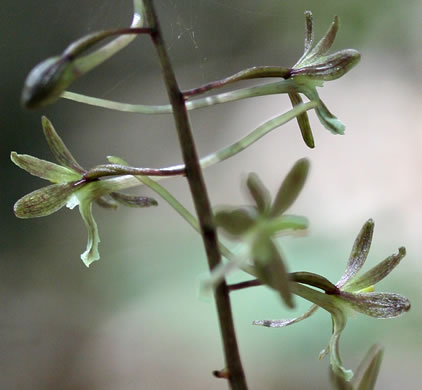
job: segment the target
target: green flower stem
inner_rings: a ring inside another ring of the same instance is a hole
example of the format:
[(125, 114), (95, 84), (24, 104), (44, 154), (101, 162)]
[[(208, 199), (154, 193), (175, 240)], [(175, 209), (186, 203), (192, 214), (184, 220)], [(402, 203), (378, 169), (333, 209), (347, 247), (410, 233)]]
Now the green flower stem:
[[(310, 109), (315, 108), (317, 104), (316, 102), (309, 102), (295, 106), (292, 110), (275, 117), (265, 122), (250, 133), (236, 142), (214, 153), (208, 155), (200, 159), (199, 163), (202, 169), (204, 169), (230, 158), (246, 149), (268, 133), (277, 128)], [(162, 178), (185, 174), (185, 166), (181, 164), (169, 167), (156, 169), (152, 168), (142, 168), (130, 167), (118, 164), (107, 164), (98, 166), (90, 170), (84, 174), (84, 178), (90, 180), (105, 176), (126, 175), (158, 176)]]
[[(144, 0), (145, 13), (148, 25), (155, 30), (151, 35), (161, 66), (166, 87), (173, 110), (173, 114), (183, 158), (186, 168), (186, 175), (190, 188), (199, 222), (200, 229), (209, 265), (210, 272), (221, 263), (221, 256), (219, 251), (217, 235), (213, 220), (213, 215), (195, 145), (185, 105), (185, 100), (179, 88), (170, 60), (166, 51), (159, 23), (152, 0)], [(214, 291), (221, 334), (223, 343), (226, 366), (229, 372), (228, 380), (232, 390), (247, 390), (246, 380), (240, 357), (234, 324), (229, 293), (226, 283), (223, 281)]]
[[(207, 97), (187, 101), (185, 105), (187, 110), (193, 110), (207, 107), (219, 104), (227, 103), (249, 98), (274, 94), (303, 92), (307, 91), (306, 86), (302, 86), (291, 80), (283, 80), (252, 87), (244, 88)], [(92, 97), (72, 92), (66, 91), (60, 97), (89, 105), (120, 111), (143, 114), (168, 114), (172, 113), (172, 107), (170, 104), (162, 105), (144, 105), (123, 103), (109, 100)]]

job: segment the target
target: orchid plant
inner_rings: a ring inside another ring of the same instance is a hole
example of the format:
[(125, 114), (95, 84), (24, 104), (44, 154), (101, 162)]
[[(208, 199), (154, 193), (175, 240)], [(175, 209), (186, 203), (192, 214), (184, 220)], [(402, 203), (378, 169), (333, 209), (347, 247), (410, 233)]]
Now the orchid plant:
[[(153, 198), (121, 193), (127, 188), (146, 185), (171, 206), (202, 236), (210, 270), (210, 277), (203, 282), (203, 287), (214, 291), (225, 357), (225, 368), (213, 372), (217, 377), (226, 378), (232, 390), (246, 390), (247, 386), (238, 348), (231, 310), (230, 293), (248, 287), (265, 285), (277, 291), (287, 307), (294, 307), (293, 294), (314, 303), (302, 316), (288, 320), (258, 320), (253, 324), (276, 328), (292, 325), (308, 318), (320, 307), (330, 312), (334, 329), (328, 346), (319, 356), (330, 354), (333, 382), (338, 389), (355, 390), (370, 390), (374, 388), (382, 356), (382, 347), (372, 347), (355, 374), (344, 367), (339, 351), (339, 341), (350, 311), (357, 311), (376, 318), (392, 318), (410, 310), (409, 300), (398, 294), (374, 292), (372, 287), (389, 274), (405, 255), (404, 247), (361, 276), (357, 275), (367, 258), (372, 239), (374, 224), (371, 219), (366, 222), (357, 237), (343, 276), (334, 284), (321, 275), (307, 272), (289, 273), (287, 263), (278, 246), (277, 235), (306, 231), (309, 222), (305, 217), (286, 214), (302, 190), (309, 172), (310, 162), (306, 158), (297, 161), (281, 184), (274, 199), (259, 177), (253, 173), (248, 176), (246, 188), (253, 204), (246, 206), (225, 206), (212, 211), (202, 173), (203, 169), (228, 159), (244, 150), (271, 131), (296, 118), (305, 144), (311, 148), (316, 147), (306, 111), (314, 110), (323, 126), (335, 134), (343, 134), (345, 127), (329, 110), (321, 99), (317, 90), (324, 82), (341, 77), (359, 62), (360, 55), (356, 50), (348, 49), (328, 54), (338, 30), (337, 16), (327, 32), (317, 44), (313, 45), (313, 25), (311, 12), (305, 12), (305, 48), (302, 57), (291, 67), (257, 66), (187, 91), (180, 90), (168, 55), (152, 0), (134, 0), (134, 15), (131, 27), (96, 32), (71, 43), (60, 55), (45, 60), (31, 71), (24, 85), (22, 101), (27, 108), (39, 108), (63, 98), (109, 109), (146, 114), (173, 114), (180, 142), (184, 163), (158, 169), (132, 166), (119, 157), (108, 157), (108, 162), (87, 170), (77, 162), (47, 118), (42, 117), (42, 126), (46, 140), (58, 164), (15, 152), (11, 152), (11, 159), (20, 168), (52, 183), (25, 196), (16, 202), (14, 209), (17, 218), (30, 218), (47, 216), (66, 206), (70, 208), (78, 207), (88, 231), (88, 244), (81, 257), (86, 266), (99, 259), (99, 232), (91, 210), (94, 202), (103, 207), (115, 209), (120, 205), (139, 208), (159, 205)], [(66, 90), (74, 80), (98, 66), (131, 42), (140, 34), (151, 37), (159, 58), (170, 102), (164, 105), (128, 104), (81, 95)], [(201, 158), (197, 155), (187, 111), (224, 103), (271, 94), (287, 94), (293, 106), (291, 110), (266, 121), (236, 142)], [(160, 184), (159, 180), (181, 175), (186, 175), (196, 209), (197, 218)], [(199, 95), (242, 80), (274, 78), (278, 80), (200, 98)], [(240, 270), (257, 278), (227, 286), (226, 275), (235, 270)], [(217, 239), (217, 228), (243, 248), (242, 252), (231, 250)], [(114, 36), (114, 40), (103, 45), (103, 40)], [(94, 45), (101, 46), (92, 51)]]

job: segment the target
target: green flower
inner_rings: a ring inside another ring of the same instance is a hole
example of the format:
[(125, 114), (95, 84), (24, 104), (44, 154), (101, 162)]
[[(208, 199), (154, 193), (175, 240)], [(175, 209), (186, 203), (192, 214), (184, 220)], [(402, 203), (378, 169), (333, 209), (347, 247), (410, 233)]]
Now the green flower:
[(333, 332), (328, 347), (320, 353), (321, 359), (330, 351), (330, 362), (334, 373), (348, 381), (352, 378), (353, 372), (344, 368), (339, 353), (339, 342), (341, 333), (345, 327), (348, 313), (352, 311), (357, 311), (372, 317), (384, 319), (397, 317), (410, 309), (410, 303), (407, 298), (395, 293), (373, 292), (373, 286), (387, 276), (399, 263), (406, 253), (405, 248), (401, 247), (398, 253), (390, 256), (361, 276), (356, 276), (364, 264), (368, 255), (372, 239), (374, 224), (372, 220), (368, 220), (363, 226), (355, 241), (345, 272), (336, 284), (337, 291), (330, 294), (320, 292), (298, 283), (291, 283), (292, 292), (314, 303), (308, 311), (299, 317), (287, 320), (265, 320), (255, 321), (254, 324), (270, 327), (284, 327), (298, 322), (309, 317), (320, 307), (330, 312), (333, 322)]
[(254, 205), (243, 207), (224, 207), (215, 214), (215, 223), (227, 234), (232, 238), (242, 240), (248, 244), (249, 250), (248, 258), (253, 259), (254, 267), (257, 276), (263, 283), (280, 292), (281, 297), (290, 308), (293, 304), (287, 270), (281, 255), (272, 238), (281, 232), (306, 229), (309, 221), (304, 217), (284, 214), (296, 200), (303, 187), (309, 170), (309, 161), (301, 158), (292, 168), (282, 183), (273, 202), (270, 193), (256, 174), (252, 173), (248, 176), (247, 184), (248, 192), (254, 201)]
[[(313, 28), (312, 13), (308, 10), (305, 14), (306, 21), (305, 38), (305, 46), (303, 55), (289, 71), (289, 76), (292, 81), (292, 91), (289, 96), (293, 106), (303, 103), (302, 98), (299, 93), (303, 93), (309, 100), (319, 102), (318, 106), (315, 110), (320, 121), (328, 130), (335, 134), (344, 134), (345, 127), (338, 118), (331, 113), (320, 98), (316, 88), (322, 87), (324, 81), (334, 80), (342, 76), (346, 73), (360, 61), (360, 53), (352, 49), (345, 49), (331, 54), (327, 54), (335, 39), (338, 29), (338, 17), (335, 17), (332, 24), (326, 33), (317, 44), (313, 47)], [(311, 148), (315, 147), (307, 113), (303, 113), (298, 118), (298, 122), (304, 141)], [(297, 92), (293, 91), (296, 87)]]
[[(92, 215), (92, 204), (94, 200), (104, 207), (117, 208), (121, 204), (132, 207), (146, 207), (158, 204), (154, 199), (126, 195), (115, 191), (139, 185), (139, 181), (132, 176), (127, 175), (92, 181), (85, 179), (86, 170), (82, 168), (74, 158), (54, 129), (51, 122), (43, 116), (42, 123), (44, 134), (51, 150), (60, 165), (28, 155), (22, 155), (12, 152), (11, 159), (16, 165), (33, 175), (49, 181), (55, 184), (44, 187), (24, 196), (15, 203), (14, 208), (15, 215), (20, 218), (31, 218), (47, 216), (59, 210), (65, 205), (72, 209), (77, 205), (88, 231), (88, 240), (87, 247), (81, 258), (86, 266), (99, 259), (98, 245), (100, 241), (97, 225)], [(105, 195), (110, 195), (112, 199), (107, 199)]]

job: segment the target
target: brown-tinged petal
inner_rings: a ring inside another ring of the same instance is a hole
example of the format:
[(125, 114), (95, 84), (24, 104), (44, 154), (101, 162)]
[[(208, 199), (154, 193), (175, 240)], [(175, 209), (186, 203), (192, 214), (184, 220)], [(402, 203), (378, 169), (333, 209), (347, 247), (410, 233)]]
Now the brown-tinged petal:
[(341, 291), (337, 297), (357, 311), (372, 317), (385, 319), (388, 318), (394, 318), (410, 310), (411, 305), (409, 300), (405, 297), (401, 295), (393, 293), (374, 292), (362, 293), (352, 293)]
[(57, 211), (63, 207), (77, 188), (74, 183), (66, 183), (64, 184), (54, 184), (32, 192), (17, 201), (14, 206), (15, 215), (20, 218), (30, 218), (47, 216)]
[(42, 126), (44, 134), (50, 149), (56, 159), (60, 164), (82, 174), (86, 171), (79, 165), (79, 164), (67, 148), (60, 136), (56, 132), (52, 124), (47, 117), (43, 116), (42, 119)]
[[(309, 118), (307, 112), (304, 112), (296, 117), (303, 139), (306, 145), (310, 148), (314, 148), (315, 144), (313, 136), (310, 125)], [(304, 103), (301, 97), (298, 93), (289, 93), (288, 95), (290, 99), (293, 106), (294, 107), (297, 105)]]
[(386, 277), (400, 262), (404, 257), (406, 255), (406, 251), (404, 247), (400, 247), (398, 253), (390, 256), (386, 259), (377, 265), (361, 276), (359, 276), (348, 282), (343, 286), (342, 290), (347, 291), (358, 291), (376, 284), (378, 282)]
[(310, 317), (312, 314), (316, 312), (319, 307), (320, 306), (314, 305), (312, 305), (306, 312), (299, 316), (295, 318), (290, 319), (272, 320), (257, 320), (253, 321), (253, 325), (260, 325), (262, 326), (276, 328), (285, 327), (299, 322)]
[(357, 237), (356, 238), (344, 273), (340, 279), (336, 284), (337, 287), (342, 287), (355, 276), (364, 264), (367, 258), (371, 245), (373, 235), (374, 227), (374, 221), (370, 218), (362, 227)]
[(148, 197), (132, 195), (128, 195), (120, 192), (114, 192), (110, 194), (113, 199), (122, 205), (128, 207), (138, 208), (142, 208), (154, 206), (158, 206), (158, 202), (155, 199)]

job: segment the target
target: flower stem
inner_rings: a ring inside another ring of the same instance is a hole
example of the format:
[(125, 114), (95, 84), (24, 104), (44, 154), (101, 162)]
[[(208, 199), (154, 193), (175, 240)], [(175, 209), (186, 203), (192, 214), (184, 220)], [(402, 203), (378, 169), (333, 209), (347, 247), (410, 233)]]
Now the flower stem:
[[(145, 13), (148, 22), (153, 29), (151, 36), (159, 58), (166, 87), (173, 110), (174, 118), (182, 151), (183, 158), (186, 168), (186, 173), (199, 221), (200, 228), (208, 260), (209, 267), (211, 271), (221, 263), (221, 256), (219, 250), (217, 236), (213, 221), (213, 216), (205, 185), (187, 114), (184, 97), (179, 88), (165, 46), (153, 4), (153, 0), (144, 0)], [(215, 296), (227, 367), (229, 372), (229, 382), (233, 390), (246, 390), (247, 386), (236, 338), (230, 300), (227, 286), (224, 281), (215, 289)]]

